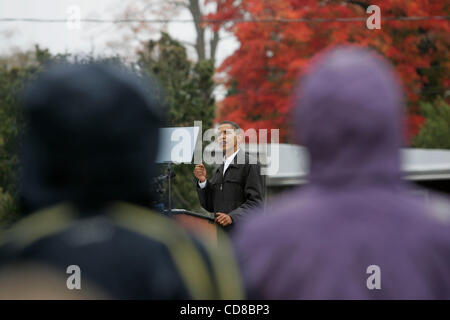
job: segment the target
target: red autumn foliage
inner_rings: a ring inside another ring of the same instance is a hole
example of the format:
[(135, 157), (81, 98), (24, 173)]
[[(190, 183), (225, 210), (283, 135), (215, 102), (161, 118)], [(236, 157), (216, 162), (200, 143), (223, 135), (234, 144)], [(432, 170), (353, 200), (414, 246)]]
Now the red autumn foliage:
[[(218, 22), (216, 28), (219, 24), (233, 32), (240, 44), (240, 48), (224, 61), (218, 71), (226, 72), (229, 95), (221, 102), (217, 117), (218, 121), (226, 119), (238, 122), (245, 128), (280, 128), (280, 137), (282, 141), (289, 141), (289, 118), (291, 106), (290, 97), (298, 76), (304, 71), (309, 59), (315, 54), (326, 47), (346, 43), (357, 44), (373, 48), (392, 62), (405, 87), (410, 116), (407, 127), (407, 141), (416, 134), (424, 120), (419, 114), (418, 101), (432, 101), (439, 95), (443, 96), (449, 85), (449, 76), (450, 63), (448, 57), (450, 22), (446, 19), (428, 19), (412, 21), (391, 20), (387, 17), (415, 17), (448, 16), (450, 9), (448, 2), (431, 0), (338, 1), (296, 0), (206, 0), (219, 3), (218, 12), (207, 17), (209, 19), (227, 20), (232, 19), (265, 19), (265, 22)], [(377, 4), (381, 9), (381, 30), (366, 29), (367, 5)], [(361, 17), (361, 21), (291, 22), (280, 22), (273, 19), (323, 18), (330, 19)]]

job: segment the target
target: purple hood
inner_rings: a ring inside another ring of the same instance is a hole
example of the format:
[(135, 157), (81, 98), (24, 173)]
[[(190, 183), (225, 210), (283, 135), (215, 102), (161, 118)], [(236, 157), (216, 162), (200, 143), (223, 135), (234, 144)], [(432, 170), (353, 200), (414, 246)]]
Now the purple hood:
[[(234, 235), (235, 246), (251, 298), (274, 299), (371, 299), (440, 298), (450, 299), (450, 226), (433, 216), (432, 201), (428, 201), (414, 188), (401, 180), (399, 154), (402, 138), (402, 93), (400, 86), (389, 65), (381, 58), (365, 49), (353, 47), (340, 47), (327, 52), (317, 59), (301, 82), (296, 94), (295, 120), (299, 139), (309, 150), (311, 156), (310, 183), (300, 189), (296, 189), (271, 202), (263, 216), (248, 220)], [(368, 289), (367, 282), (371, 274), (367, 270), (373, 264), (380, 268), (381, 289)], [(448, 208), (448, 201), (440, 201), (440, 208)]]
[(357, 181), (399, 181), (399, 149), (401, 145), (402, 97), (397, 79), (393, 75), (390, 68), (381, 58), (363, 50), (350, 47), (341, 47), (330, 52), (317, 61), (297, 90), (295, 112), (295, 117), (297, 124), (297, 135), (302, 144), (308, 148), (311, 158), (310, 182), (322, 184), (351, 183)]

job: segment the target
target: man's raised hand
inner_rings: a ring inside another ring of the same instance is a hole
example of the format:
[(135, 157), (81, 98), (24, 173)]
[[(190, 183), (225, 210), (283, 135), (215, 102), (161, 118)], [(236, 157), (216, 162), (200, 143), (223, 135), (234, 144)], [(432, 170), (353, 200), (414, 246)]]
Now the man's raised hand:
[(202, 164), (198, 164), (200, 165), (196, 165), (194, 169), (194, 175), (200, 182), (204, 182), (206, 180), (206, 176), (207, 174), (205, 166)]

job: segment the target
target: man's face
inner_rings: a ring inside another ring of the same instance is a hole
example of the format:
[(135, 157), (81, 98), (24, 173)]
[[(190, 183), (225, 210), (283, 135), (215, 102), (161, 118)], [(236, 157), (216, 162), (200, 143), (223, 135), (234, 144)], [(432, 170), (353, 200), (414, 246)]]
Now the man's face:
[(219, 125), (218, 130), (218, 141), (219, 145), (222, 149), (223, 153), (226, 154), (228, 150), (229, 151), (233, 150), (234, 152), (237, 148), (237, 147), (239, 141), (239, 137), (237, 132), (234, 127), (230, 124), (225, 123), (227, 124), (223, 124)]

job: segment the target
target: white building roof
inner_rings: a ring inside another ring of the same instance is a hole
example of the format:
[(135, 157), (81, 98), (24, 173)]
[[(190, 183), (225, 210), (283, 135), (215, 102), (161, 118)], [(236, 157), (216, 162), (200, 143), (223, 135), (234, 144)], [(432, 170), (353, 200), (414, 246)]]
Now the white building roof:
[[(300, 184), (307, 182), (309, 166), (309, 156), (306, 148), (297, 145), (289, 144), (282, 144), (274, 145), (268, 144), (260, 150), (260, 155), (259, 159), (263, 164), (267, 164), (267, 155), (270, 156), (271, 152), (277, 152), (276, 148), (278, 148), (279, 159), (278, 170), (271, 170), (268, 166), (267, 182), (267, 186)], [(450, 179), (450, 150), (432, 149), (423, 149), (405, 148), (401, 150), (402, 164), (402, 169), (405, 179), (414, 180), (431, 180)], [(248, 152), (255, 155), (256, 145), (246, 145), (245, 147)]]

